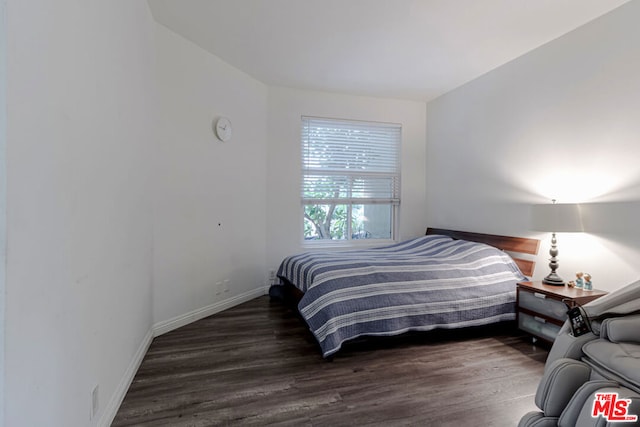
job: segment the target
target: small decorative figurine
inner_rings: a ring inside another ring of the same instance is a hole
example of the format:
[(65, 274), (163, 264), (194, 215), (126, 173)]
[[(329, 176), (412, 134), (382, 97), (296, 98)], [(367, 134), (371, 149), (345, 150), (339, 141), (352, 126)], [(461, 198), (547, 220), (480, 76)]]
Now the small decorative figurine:
[(577, 277), (575, 287), (580, 289), (583, 288), (584, 283), (583, 278), (583, 272), (578, 272), (577, 271), (576, 276)]
[(591, 279), (591, 275), (587, 273), (584, 276), (585, 281), (584, 286), (584, 290), (589, 291), (593, 290), (592, 285)]
[(572, 288), (576, 286), (576, 285), (575, 281), (569, 281), (567, 284), (568, 287)]

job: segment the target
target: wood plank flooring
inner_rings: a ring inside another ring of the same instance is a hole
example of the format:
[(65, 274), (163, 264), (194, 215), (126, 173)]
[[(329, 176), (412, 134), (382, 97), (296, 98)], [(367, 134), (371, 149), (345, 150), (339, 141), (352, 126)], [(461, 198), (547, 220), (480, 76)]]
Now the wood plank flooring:
[(548, 350), (531, 344), (531, 340), (510, 327), (409, 334), (401, 337), (366, 339), (345, 346), (331, 362), (322, 359), (316, 342), (292, 309), (265, 296), (158, 337), (152, 343), (114, 421), (112, 426), (225, 426), (229, 425), (334, 426), (515, 426), (522, 415), (535, 408), (533, 399)]

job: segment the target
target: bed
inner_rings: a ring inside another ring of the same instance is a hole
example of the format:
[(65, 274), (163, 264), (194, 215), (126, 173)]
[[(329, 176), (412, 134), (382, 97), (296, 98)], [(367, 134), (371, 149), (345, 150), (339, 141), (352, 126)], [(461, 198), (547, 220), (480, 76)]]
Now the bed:
[(296, 295), (298, 310), (319, 344), (323, 357), (328, 358), (340, 350), (343, 343), (362, 336), (391, 336), (413, 331), (462, 328), (515, 320), (516, 283), (532, 275), (535, 263), (519, 254), (537, 255), (539, 240), (430, 228), (425, 236), (382, 247), (358, 250), (304, 253), (284, 258), (276, 274), (288, 291)]

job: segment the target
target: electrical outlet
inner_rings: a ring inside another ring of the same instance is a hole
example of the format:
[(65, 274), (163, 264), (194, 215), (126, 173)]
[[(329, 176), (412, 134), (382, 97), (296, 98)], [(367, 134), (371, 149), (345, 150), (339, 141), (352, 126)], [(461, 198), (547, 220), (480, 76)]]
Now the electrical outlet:
[(219, 295), (222, 293), (223, 287), (223, 283), (224, 282), (220, 281), (215, 284), (215, 295)]
[(229, 279), (225, 279), (223, 282), (223, 289), (225, 293), (228, 292), (229, 292), (230, 284), (231, 280)]
[(276, 270), (270, 270), (269, 273), (269, 280), (273, 282), (276, 278)]
[(93, 389), (91, 393), (91, 406), (90, 419), (93, 419), (97, 414), (99, 410), (99, 385), (96, 385)]

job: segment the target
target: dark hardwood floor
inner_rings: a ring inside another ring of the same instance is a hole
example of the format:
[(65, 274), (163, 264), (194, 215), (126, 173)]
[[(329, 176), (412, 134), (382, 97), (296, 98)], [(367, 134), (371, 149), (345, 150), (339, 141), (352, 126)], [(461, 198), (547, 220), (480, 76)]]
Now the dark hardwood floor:
[(155, 338), (112, 425), (117, 426), (207, 426), (230, 425), (335, 426), (346, 425), (485, 426), (515, 426), (522, 415), (535, 408), (533, 399), (548, 350), (531, 344), (531, 340), (509, 327), (409, 334), (401, 337), (368, 339), (347, 345), (330, 362), (323, 359), (310, 333), (295, 313), (278, 301), (271, 301), (265, 296)]

